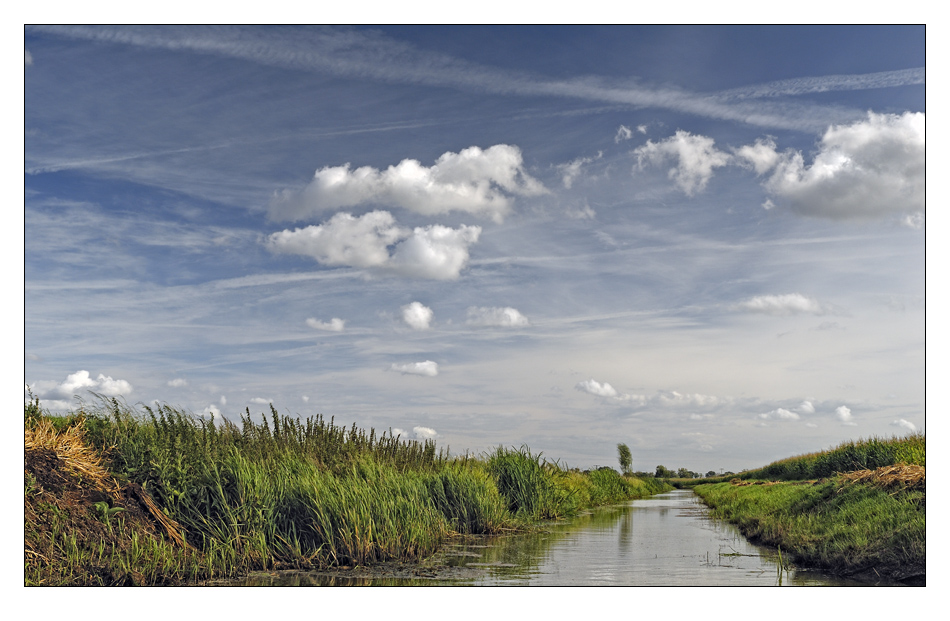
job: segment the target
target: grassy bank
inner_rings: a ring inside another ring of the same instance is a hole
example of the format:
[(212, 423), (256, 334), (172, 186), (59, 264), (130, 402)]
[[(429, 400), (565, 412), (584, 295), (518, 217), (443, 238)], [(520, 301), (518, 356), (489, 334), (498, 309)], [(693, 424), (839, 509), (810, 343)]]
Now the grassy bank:
[(167, 406), (137, 412), (113, 400), (105, 400), (68, 417), (48, 416), (35, 401), (25, 407), (25, 580), (27, 584), (159, 584), (237, 575), (255, 569), (331, 567), (418, 560), (434, 552), (449, 537), (525, 528), (538, 521), (568, 517), (589, 506), (643, 497), (669, 488), (662, 483), (623, 477), (610, 469), (585, 473), (571, 471), (530, 452), (528, 448), (498, 450), (477, 458), (453, 458), (430, 442), (404, 441), (387, 433), (340, 427), (317, 416), (303, 421), (272, 412), (256, 421), (248, 414), (239, 425), (208, 422)]
[(906, 438), (874, 439), (847, 443), (828, 451), (782, 460), (755, 471), (743, 473), (728, 482), (695, 485), (694, 490), (712, 509), (714, 515), (736, 524), (744, 535), (757, 542), (780, 547), (784, 555), (800, 566), (820, 568), (835, 574), (872, 579), (881, 578), (919, 582), (925, 577), (925, 438), (921, 433)]

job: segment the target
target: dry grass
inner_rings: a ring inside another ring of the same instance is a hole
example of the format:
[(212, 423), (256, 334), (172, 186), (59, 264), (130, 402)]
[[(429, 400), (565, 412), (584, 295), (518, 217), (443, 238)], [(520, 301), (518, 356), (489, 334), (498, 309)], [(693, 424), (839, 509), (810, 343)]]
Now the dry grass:
[(80, 421), (59, 432), (49, 418), (39, 419), (34, 426), (25, 426), (25, 450), (51, 449), (64, 463), (67, 470), (82, 478), (93, 482), (104, 489), (115, 489), (116, 485), (114, 480), (104, 468), (100, 451), (94, 450), (85, 442), (83, 426)]
[(925, 467), (916, 465), (896, 464), (896, 465), (883, 467), (872, 470), (860, 470), (840, 475), (840, 479), (848, 483), (863, 483), (887, 489), (899, 488), (925, 491)]

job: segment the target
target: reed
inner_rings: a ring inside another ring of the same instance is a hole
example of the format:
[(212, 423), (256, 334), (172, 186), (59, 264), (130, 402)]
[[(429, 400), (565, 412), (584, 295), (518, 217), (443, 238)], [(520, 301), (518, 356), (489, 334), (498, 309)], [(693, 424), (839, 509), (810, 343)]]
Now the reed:
[[(44, 415), (35, 401), (25, 408), (27, 446), (38, 448), (42, 442), (58, 444), (60, 454), (82, 456), (84, 468), (71, 467), (70, 474), (95, 486), (100, 497), (87, 506), (43, 505), (40, 498), (50, 497), (35, 477), (24, 477), (27, 523), (53, 511), (65, 512), (48, 531), (28, 533), (27, 584), (152, 584), (230, 576), (256, 569), (329, 567), (418, 560), (435, 552), (447, 536), (490, 533), (572, 515), (584, 507), (646, 495), (657, 486), (608, 471), (579, 474), (531, 453), (528, 448), (499, 450), (478, 458), (451, 458), (431, 442), (406, 442), (387, 433), (340, 427), (317, 416), (303, 421), (272, 412), (255, 422), (247, 411), (240, 424), (208, 422), (166, 405), (136, 411), (118, 400), (102, 398), (66, 419)], [(65, 540), (85, 518), (94, 523), (79, 541)], [(121, 510), (121, 492), (141, 505), (136, 516)]]

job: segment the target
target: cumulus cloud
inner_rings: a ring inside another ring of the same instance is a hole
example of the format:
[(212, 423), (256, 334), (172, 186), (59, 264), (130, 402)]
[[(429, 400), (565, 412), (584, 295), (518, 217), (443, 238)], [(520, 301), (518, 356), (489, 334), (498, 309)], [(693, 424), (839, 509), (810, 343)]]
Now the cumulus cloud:
[(788, 151), (780, 155), (774, 151), (774, 143), (759, 142), (745, 152), (744, 158), (755, 165), (760, 174), (766, 170), (771, 160), (774, 171), (764, 186), (782, 203), (797, 213), (836, 219), (864, 219), (903, 213), (921, 214), (924, 208), (925, 174), (925, 114), (906, 112), (900, 115), (869, 113), (867, 119), (848, 125), (831, 126), (823, 135), (812, 163), (807, 166), (801, 152)]
[(722, 399), (718, 397), (714, 396), (692, 393), (694, 394), (686, 394), (675, 391), (659, 391), (651, 401), (660, 405), (668, 407), (681, 407), (685, 406), (694, 407), (711, 407), (716, 406), (722, 403)]
[[(632, 139), (632, 130), (624, 125), (620, 125), (617, 131), (614, 139), (616, 144), (622, 141)], [(640, 133), (645, 133), (645, 126), (643, 126), (639, 126), (638, 130), (643, 127), (643, 131)]]
[(396, 225), (392, 215), (385, 211), (374, 211), (358, 217), (343, 212), (335, 214), (331, 219), (322, 225), (282, 231), (269, 236), (268, 244), (272, 251), (309, 256), (326, 265), (344, 265), (356, 267), (375, 267), (385, 265), (390, 259), (388, 247), (407, 236), (407, 232)]
[(647, 164), (662, 164), (670, 160), (675, 161), (675, 166), (669, 170), (668, 175), (680, 189), (690, 196), (704, 189), (713, 174), (714, 169), (729, 164), (731, 160), (730, 155), (715, 148), (713, 139), (705, 136), (694, 135), (679, 129), (675, 135), (659, 142), (650, 141), (634, 150), (633, 154), (637, 157), (636, 169), (643, 170)]
[(735, 308), (741, 311), (774, 315), (791, 315), (807, 313), (819, 315), (827, 312), (816, 299), (797, 293), (780, 295), (760, 295), (739, 303)]
[(434, 315), (432, 309), (425, 306), (417, 301), (411, 303), (401, 308), (403, 321), (411, 328), (417, 330), (424, 330), (429, 328)]
[[(619, 392), (608, 383), (600, 383), (593, 379), (576, 384), (575, 388), (580, 391), (597, 396), (606, 398), (640, 407), (649, 406), (668, 409), (706, 409), (715, 408), (731, 402), (730, 398), (720, 397), (695, 393), (681, 393), (677, 391), (663, 390), (658, 391), (652, 396)], [(693, 420), (698, 420), (704, 417), (696, 414), (701, 417)]]
[(735, 154), (739, 160), (740, 165), (746, 164), (752, 167), (757, 175), (762, 175), (774, 168), (781, 158), (780, 154), (777, 151), (776, 145), (772, 137), (757, 139), (753, 145), (747, 145), (735, 150)]
[(844, 424), (849, 425), (855, 425), (851, 411), (847, 406), (842, 405), (836, 408), (835, 413), (835, 418)]
[(438, 158), (433, 166), (425, 167), (418, 160), (406, 159), (383, 171), (366, 165), (351, 171), (350, 164), (318, 169), (311, 183), (300, 192), (285, 191), (275, 196), (271, 203), (270, 212), (275, 219), (299, 220), (323, 211), (368, 204), (383, 204), (399, 206), (424, 215), (435, 215), (455, 211), (471, 213), (500, 222), (511, 209), (513, 195), (533, 196), (548, 193), (545, 187), (525, 171), (521, 152), (518, 146), (499, 144), (484, 150), (476, 146), (463, 149), (459, 153), (447, 152)]
[(265, 398), (255, 397), (248, 400), (249, 403), (257, 405), (266, 405), (270, 404), (274, 400)]
[(344, 330), (345, 320), (333, 317), (329, 322), (324, 322), (314, 318), (308, 318), (305, 323), (311, 328), (324, 331), (341, 332)]
[(769, 412), (758, 415), (758, 418), (765, 420), (799, 420), (800, 416), (795, 412), (782, 408), (778, 408)]
[(222, 415), (220, 410), (216, 405), (211, 404), (199, 413), (200, 416), (210, 419), (213, 422), (221, 419)]
[(430, 440), (435, 438), (439, 435), (437, 433), (434, 429), (427, 427), (417, 426), (413, 428), (413, 432), (416, 438), (422, 440)]
[(481, 227), (463, 225), (456, 229), (440, 225), (432, 225), (425, 227), (417, 227), (405, 241), (397, 245), (388, 266), (389, 270), (397, 274), (413, 278), (440, 280), (449, 280), (456, 279), (467, 264), (469, 259), (468, 247), (477, 242), (481, 232)]
[(411, 231), (397, 225), (392, 215), (385, 211), (374, 211), (357, 217), (345, 212), (337, 213), (323, 224), (272, 233), (266, 240), (267, 247), (274, 252), (307, 256), (329, 266), (346, 266), (372, 269), (380, 273), (387, 273), (425, 279), (448, 280), (457, 278), (469, 259), (468, 247), (478, 241), (481, 227), (463, 225), (458, 229), (437, 225), (416, 228)]
[(183, 378), (175, 378), (167, 382), (167, 386), (175, 388), (186, 387), (188, 384), (187, 380)]
[(797, 409), (802, 413), (807, 414), (814, 414), (815, 410), (814, 405), (810, 401), (806, 400), (799, 405)]
[(910, 432), (916, 432), (917, 428), (914, 424), (904, 419), (899, 419), (891, 422), (890, 425), (903, 429)]
[(434, 377), (438, 375), (438, 363), (429, 360), (422, 362), (396, 364), (392, 364), (390, 370), (398, 372), (405, 375), (419, 375), (429, 377)]
[(117, 380), (99, 373), (94, 380), (88, 371), (80, 370), (72, 374), (68, 375), (64, 381), (58, 384), (54, 382), (38, 382), (33, 386), (36, 396), (45, 400), (49, 399), (70, 400), (74, 397), (91, 391), (107, 397), (116, 397), (128, 395), (134, 389), (128, 381), (120, 379)]
[(511, 307), (473, 307), (467, 308), (467, 324), (475, 326), (516, 327), (524, 327), (529, 325), (528, 319), (517, 310)]
[(597, 396), (610, 398), (614, 398), (618, 397), (618, 392), (610, 384), (605, 382), (602, 384), (591, 378), (575, 385), (575, 389)]
[(25, 66), (32, 66), (33, 64), (33, 59), (31, 54), (29, 50), (25, 50)]

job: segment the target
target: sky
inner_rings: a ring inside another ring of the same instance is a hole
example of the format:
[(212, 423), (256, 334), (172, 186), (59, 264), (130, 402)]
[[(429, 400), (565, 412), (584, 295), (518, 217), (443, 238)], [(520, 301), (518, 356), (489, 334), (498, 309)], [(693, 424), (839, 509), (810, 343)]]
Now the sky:
[(213, 420), (238, 420), (245, 410), (325, 418), (436, 443), (456, 455), (524, 445), (570, 467), (617, 466), (617, 443), (630, 446), (634, 469), (742, 470), (863, 437), (900, 435), (925, 429), (924, 214), (925, 88), (924, 28), (911, 26), (641, 27), (36, 27), (24, 30), (24, 177), (25, 383), (47, 409), (62, 411), (95, 401), (92, 392), (137, 404), (165, 403)]

